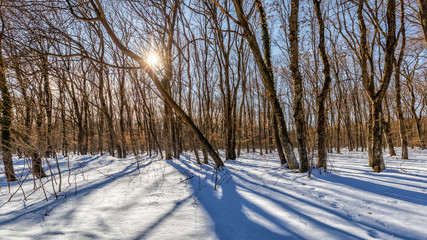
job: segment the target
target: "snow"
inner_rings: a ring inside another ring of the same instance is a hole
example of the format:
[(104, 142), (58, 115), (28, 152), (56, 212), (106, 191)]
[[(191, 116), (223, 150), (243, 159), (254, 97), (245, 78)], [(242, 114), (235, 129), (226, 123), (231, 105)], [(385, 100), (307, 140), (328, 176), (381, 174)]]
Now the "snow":
[[(302, 239), (427, 239), (427, 150), (412, 149), (408, 160), (385, 156), (386, 170), (381, 174), (374, 173), (367, 165), (367, 156), (365, 152), (351, 152), (345, 151), (341, 154), (328, 154), (328, 173), (314, 169), (310, 177), (281, 167), (276, 153), (260, 155), (256, 153), (244, 153), (235, 161), (228, 160), (224, 169), (216, 173), (212, 164), (198, 166), (192, 153), (184, 153), (181, 158), (167, 161), (145, 155), (120, 159), (109, 156), (74, 156), (59, 159), (62, 175), (62, 192), (58, 193), (59, 181), (55, 160), (50, 158), (52, 173), (46, 168), (47, 175), (54, 174), (55, 178), (50, 177), (42, 179), (48, 202), (41, 187), (34, 191), (34, 186), (40, 186), (40, 179), (34, 182), (25, 160), (13, 160), (18, 176), (28, 176), (22, 185), (23, 191), (19, 188), (19, 183), (12, 183), (9, 193), (4, 173), (0, 171), (0, 239)], [(55, 199), (53, 185), (59, 197)]]

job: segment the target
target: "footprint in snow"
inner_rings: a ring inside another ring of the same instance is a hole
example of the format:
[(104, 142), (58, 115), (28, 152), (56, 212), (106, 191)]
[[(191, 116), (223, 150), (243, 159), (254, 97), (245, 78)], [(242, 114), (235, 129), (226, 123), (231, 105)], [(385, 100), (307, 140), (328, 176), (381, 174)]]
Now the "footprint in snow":
[(321, 194), (320, 195), (319, 193), (318, 198), (321, 199), (325, 198), (325, 195)]
[(373, 238), (378, 238), (379, 236), (378, 237), (378, 232), (374, 230), (370, 229), (371, 230), (367, 230), (368, 235)]
[(339, 208), (339, 203), (335, 202), (334, 201), (331, 205), (331, 207), (336, 209)]

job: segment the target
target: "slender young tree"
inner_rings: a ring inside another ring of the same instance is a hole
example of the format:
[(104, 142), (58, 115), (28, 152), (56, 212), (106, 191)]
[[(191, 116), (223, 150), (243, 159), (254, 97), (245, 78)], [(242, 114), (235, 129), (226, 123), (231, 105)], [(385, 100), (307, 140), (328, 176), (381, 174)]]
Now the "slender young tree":
[(400, 77), (401, 65), (404, 55), (406, 43), (406, 35), (404, 9), (404, 1), (401, 1), (401, 16), (400, 20), (402, 41), (401, 39), (401, 47), (398, 59), (394, 60), (395, 64), (395, 93), (396, 109), (398, 121), (400, 138), (402, 152), (401, 153), (401, 159), (408, 159), (408, 152), (407, 139), (404, 122), (404, 117), (402, 108), (401, 97), (401, 81)]

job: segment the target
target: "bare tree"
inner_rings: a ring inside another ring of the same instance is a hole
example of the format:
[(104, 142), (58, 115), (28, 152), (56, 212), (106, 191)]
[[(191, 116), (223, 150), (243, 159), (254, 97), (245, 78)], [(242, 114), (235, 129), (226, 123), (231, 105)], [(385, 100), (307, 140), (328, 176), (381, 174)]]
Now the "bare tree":
[(294, 99), (294, 114), (295, 124), (297, 136), (299, 155), (300, 161), (300, 172), (305, 172), (309, 170), (309, 164), (307, 156), (306, 141), (306, 135), (304, 114), (303, 101), (303, 83), (301, 74), (299, 70), (299, 53), (298, 32), (299, 34), (298, 26), (299, 4), (299, 0), (291, 0), (291, 13), (289, 17), (289, 32), (290, 52), (291, 71), (293, 80), (294, 90), (293, 101)]
[(425, 41), (426, 46), (427, 48), (427, 1), (423, 0), (418, 0), (419, 7), (420, 11), (420, 16), (421, 24), (423, 29)]
[(217, 167), (220, 167), (224, 165), (221, 159), (217, 153), (209, 142), (200, 131), (191, 119), (173, 99), (154, 71), (144, 59), (125, 46), (119, 39), (112, 28), (107, 20), (103, 9), (101, 3), (97, 0), (91, 0), (90, 4), (96, 17), (92, 18), (87, 18), (81, 17), (76, 14), (74, 10), (75, 6), (71, 5), (70, 1), (67, 1), (69, 5), (70, 10), (76, 18), (89, 22), (94, 21), (99, 21), (103, 26), (109, 36), (116, 46), (125, 54), (130, 57), (138, 63), (140, 68), (144, 70), (149, 76), (152, 80), (155, 85), (161, 96), (168, 106), (174, 110), (187, 125), (192, 132), (197, 136), (202, 145), (209, 153), (213, 159)]
[(11, 134), (12, 112), (12, 104), (9, 87), (7, 82), (6, 75), (6, 68), (3, 57), (3, 41), (5, 38), (6, 25), (3, 13), (3, 8), (5, 8), (3, 0), (0, 3), (0, 18), (1, 22), (0, 41), (0, 80), (1, 102), (1, 114), (0, 118), (1, 128), (2, 158), (5, 168), (5, 173), (8, 184), (12, 181), (16, 181), (17, 180), (14, 172), (12, 156), (12, 141)]
[(288, 165), (290, 169), (298, 169), (298, 163), (293, 151), (293, 147), (288, 135), (285, 119), (277, 95), (275, 87), (270, 54), (270, 39), (267, 25), (266, 16), (260, 1), (255, 2), (260, 13), (262, 25), (263, 40), (264, 58), (259, 47), (255, 36), (250, 25), (246, 15), (243, 10), (242, 2), (238, 0), (233, 0), (238, 20), (232, 20), (242, 28), (243, 32), (243, 36), (247, 41), (253, 55), (265, 87), (274, 115), (277, 119), (278, 127), (281, 143), (284, 147)]
[(407, 139), (404, 122), (404, 117), (402, 109), (401, 96), (401, 81), (400, 77), (401, 65), (404, 55), (406, 43), (406, 36), (404, 8), (404, 1), (401, 1), (401, 15), (400, 20), (402, 40), (401, 41), (401, 47), (398, 59), (394, 59), (395, 65), (395, 93), (396, 109), (398, 121), (400, 138), (401, 146), (402, 149), (401, 156), (402, 159), (408, 159), (408, 152)]
[(330, 69), (329, 59), (327, 55), (325, 44), (325, 28), (324, 24), (323, 15), (321, 11), (320, 6), (321, 1), (317, 0), (313, 0), (313, 3), (319, 27), (319, 49), (322, 60), (323, 66), (323, 70), (324, 80), (322, 88), (320, 92), (317, 97), (317, 105), (318, 124), (317, 128), (318, 140), (318, 158), (317, 167), (321, 168), (326, 169), (327, 165), (326, 164), (327, 157), (326, 148), (326, 116), (325, 103), (329, 90), (331, 82), (331, 78)]
[(391, 79), (392, 73), (395, 44), (396, 44), (396, 17), (395, 0), (388, 0), (387, 3), (386, 17), (388, 30), (386, 35), (385, 58), (384, 74), (381, 80), (379, 89), (376, 92), (373, 78), (369, 78), (367, 70), (366, 61), (368, 59), (367, 32), (366, 26), (363, 15), (364, 1), (360, 1), (358, 4), (357, 14), (359, 22), (359, 27), (361, 35), (360, 40), (361, 52), (360, 61), (362, 73), (362, 80), (365, 91), (371, 103), (371, 129), (372, 135), (370, 138), (370, 164), (375, 172), (380, 172), (385, 169), (385, 166), (382, 154), (382, 103)]

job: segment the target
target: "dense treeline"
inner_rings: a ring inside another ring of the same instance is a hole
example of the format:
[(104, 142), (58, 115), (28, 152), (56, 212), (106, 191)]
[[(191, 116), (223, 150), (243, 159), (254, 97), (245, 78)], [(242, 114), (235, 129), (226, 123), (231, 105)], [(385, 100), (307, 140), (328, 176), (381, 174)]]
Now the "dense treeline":
[[(12, 154), (29, 159), (35, 177), (45, 177), (43, 167), (47, 158), (71, 154), (109, 154), (122, 158), (130, 154), (158, 154), (167, 159), (178, 157), (183, 151), (194, 151), (198, 163), (208, 163), (211, 158), (219, 168), (225, 159), (234, 159), (243, 151), (256, 151), (262, 154), (277, 151), (282, 163), (304, 172), (316, 163), (319, 168), (327, 168), (327, 152), (340, 152), (344, 147), (351, 151), (369, 151), (369, 164), (377, 172), (384, 170), (383, 149), (387, 147), (390, 154), (394, 154), (394, 147), (402, 147), (402, 159), (408, 159), (407, 147), (426, 148), (427, 106), (426, 18), (426, 9), (422, 0), (382, 1), (287, 1), (281, 0), (263, 1), (177, 0), (157, 1), (43, 0), (37, 1), (1, 0), (0, 62), (1, 118), (3, 170), (9, 182), (15, 180), (12, 162)], [(218, 149), (225, 149), (225, 158), (219, 158)]]

